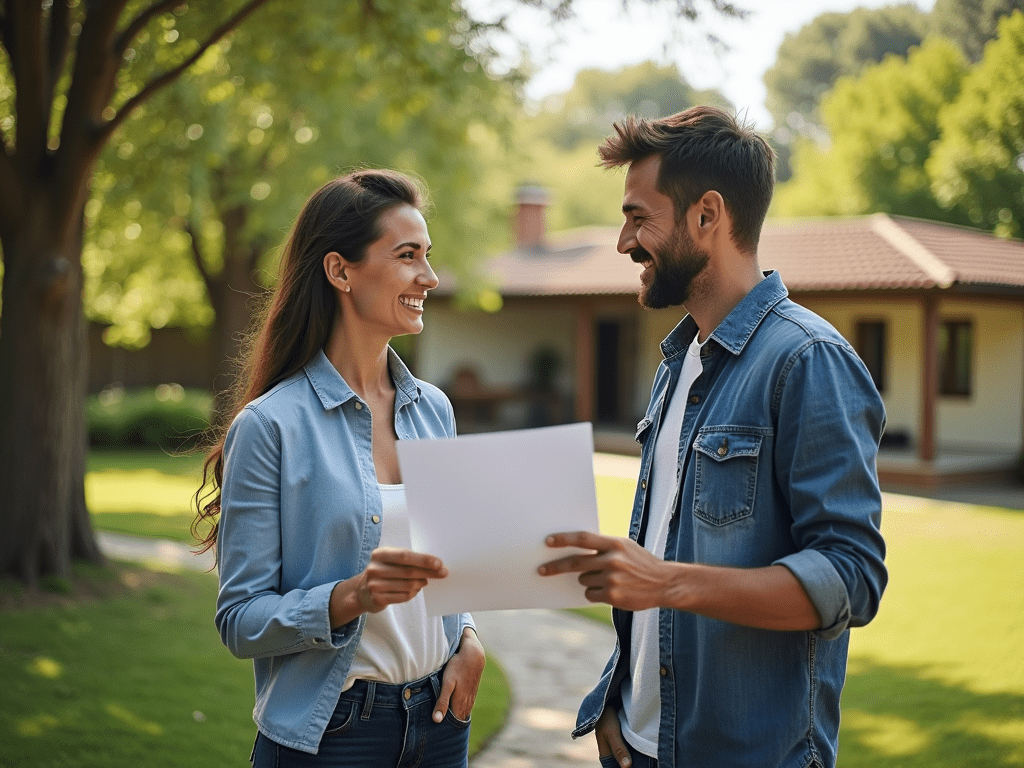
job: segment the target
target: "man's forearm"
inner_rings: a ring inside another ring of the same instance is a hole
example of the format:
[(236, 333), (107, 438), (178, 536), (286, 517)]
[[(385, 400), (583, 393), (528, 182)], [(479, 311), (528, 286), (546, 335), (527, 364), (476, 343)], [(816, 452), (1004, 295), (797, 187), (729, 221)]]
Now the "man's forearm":
[(805, 631), (820, 628), (821, 620), (801, 584), (789, 570), (781, 565), (750, 569), (731, 568), (685, 563), (666, 562), (666, 576), (663, 607), (687, 611), (708, 617), (755, 628), (789, 631)]

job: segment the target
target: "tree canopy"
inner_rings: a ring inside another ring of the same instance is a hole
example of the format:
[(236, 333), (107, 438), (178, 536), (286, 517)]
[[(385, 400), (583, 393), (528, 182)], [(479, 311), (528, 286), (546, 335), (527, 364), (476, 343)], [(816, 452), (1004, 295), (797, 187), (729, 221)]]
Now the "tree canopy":
[(826, 145), (807, 139), (801, 141), (794, 155), (793, 178), (778, 187), (774, 211), (783, 216), (829, 215), (853, 215), (880, 211), (924, 218), (966, 222), (961, 211), (945, 209), (932, 196), (923, 166), (939, 133), (937, 118), (940, 109), (955, 98), (968, 67), (962, 53), (950, 42), (936, 38), (911, 51), (906, 61), (896, 56), (864, 71), (860, 77), (841, 78), (822, 101), (820, 112), (831, 142)]
[(958, 98), (939, 112), (938, 119), (940, 137), (926, 164), (932, 191), (940, 204), (949, 208), (964, 208), (972, 224), (986, 228), (1006, 237), (1024, 237), (1024, 12), (1018, 11), (999, 22), (997, 39), (987, 44), (982, 58), (963, 80)]
[[(777, 127), (798, 135), (811, 132), (809, 128), (818, 124), (818, 103), (840, 78), (859, 75), (867, 66), (878, 63), (891, 54), (902, 55), (923, 40), (927, 25), (927, 16), (914, 5), (884, 6), (877, 9), (858, 8), (848, 13), (827, 13), (820, 15), (794, 33), (787, 34), (779, 48), (775, 63), (765, 72), (764, 81), (767, 89), (766, 106)], [(788, 143), (788, 136), (782, 134), (781, 140)]]
[(996, 37), (999, 20), (1017, 10), (1024, 10), (1024, 0), (936, 0), (930, 15), (929, 29), (930, 33), (946, 37), (958, 45), (971, 62), (976, 62), (981, 58), (985, 43)]
[[(499, 80), (487, 73), (486, 47), (471, 55), (475, 34), (470, 20), (450, 4), (422, 3), (415, 18), (399, 18), (370, 32), (358, 16), (336, 23), (330, 36), (294, 12), (275, 9), (274, 24), (247, 26), (199, 60), (188, 75), (137, 112), (113, 138), (96, 171), (93, 199), (88, 206), (90, 228), (84, 252), (86, 300), (90, 316), (108, 324), (107, 342), (131, 346), (147, 343), (149, 328), (167, 325), (218, 326), (220, 357), (231, 357), (230, 341), (247, 322), (246, 295), (272, 283), (278, 245), (305, 197), (325, 180), (357, 164), (395, 166), (421, 175), (429, 183), (435, 203), (430, 223), (440, 262), (458, 268), (460, 258), (479, 237), (490, 211), (464, 202), (478, 183), (481, 154), (472, 138), (501, 130), (516, 75)], [(400, 58), (387, 53), (395, 46), (404, 52)]]
[(591, 69), (579, 71), (570, 90), (547, 98), (536, 115), (518, 121), (514, 142), (519, 151), (505, 178), (506, 201), (511, 201), (514, 184), (528, 180), (544, 187), (552, 194), (547, 214), (549, 229), (555, 230), (595, 224), (618, 225), (622, 216), (617, 204), (622, 192), (622, 177), (599, 167), (596, 148), (611, 131), (612, 123), (632, 114), (648, 117), (666, 116), (700, 103), (714, 104), (732, 110), (732, 106), (718, 91), (699, 91), (690, 86), (675, 65), (659, 66), (651, 61), (612, 70)]

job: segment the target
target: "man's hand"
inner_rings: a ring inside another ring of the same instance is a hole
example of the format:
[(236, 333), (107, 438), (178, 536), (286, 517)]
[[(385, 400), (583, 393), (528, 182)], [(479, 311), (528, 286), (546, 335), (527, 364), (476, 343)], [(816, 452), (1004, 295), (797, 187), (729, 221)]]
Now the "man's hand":
[(440, 723), (449, 709), (458, 720), (469, 721), (486, 661), (484, 650), (473, 629), (467, 627), (463, 632), (458, 652), (450, 659), (444, 671), (441, 690), (438, 696), (433, 715), (434, 722)]
[(614, 756), (620, 768), (629, 768), (631, 764), (631, 756), (622, 734), (617, 711), (607, 705), (596, 723), (595, 734), (599, 753), (599, 757)]
[(570, 546), (597, 551), (592, 554), (575, 554), (540, 565), (538, 572), (543, 576), (575, 572), (580, 573), (579, 582), (586, 587), (585, 597), (592, 602), (604, 602), (621, 609), (636, 611), (667, 605), (665, 592), (672, 576), (671, 565), (656, 557), (628, 538), (612, 537), (582, 531), (556, 534), (547, 537), (546, 544), (554, 548)]

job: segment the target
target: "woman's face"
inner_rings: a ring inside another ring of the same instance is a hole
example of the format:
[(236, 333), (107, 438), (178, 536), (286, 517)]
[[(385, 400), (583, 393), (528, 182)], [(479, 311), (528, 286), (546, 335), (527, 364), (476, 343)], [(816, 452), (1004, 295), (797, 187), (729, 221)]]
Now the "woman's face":
[(410, 205), (402, 204), (385, 212), (381, 217), (382, 236), (368, 246), (365, 258), (356, 264), (345, 263), (348, 289), (344, 294), (345, 320), (367, 324), (367, 330), (378, 331), (390, 338), (399, 335), (419, 333), (423, 327), (424, 302), (428, 291), (437, 286), (438, 280), (428, 261), (428, 255), (431, 245), (426, 223), (421, 213)]

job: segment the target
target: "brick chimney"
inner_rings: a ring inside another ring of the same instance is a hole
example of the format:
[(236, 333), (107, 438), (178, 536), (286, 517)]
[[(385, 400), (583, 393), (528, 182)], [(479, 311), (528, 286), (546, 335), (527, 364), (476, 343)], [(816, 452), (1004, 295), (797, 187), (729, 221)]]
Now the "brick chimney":
[(535, 249), (543, 246), (545, 237), (545, 211), (549, 198), (548, 194), (542, 187), (533, 185), (525, 185), (518, 188), (516, 194), (516, 212), (514, 224), (515, 246), (521, 249)]

